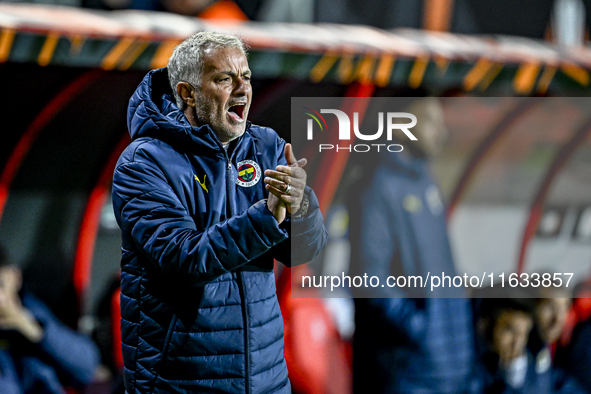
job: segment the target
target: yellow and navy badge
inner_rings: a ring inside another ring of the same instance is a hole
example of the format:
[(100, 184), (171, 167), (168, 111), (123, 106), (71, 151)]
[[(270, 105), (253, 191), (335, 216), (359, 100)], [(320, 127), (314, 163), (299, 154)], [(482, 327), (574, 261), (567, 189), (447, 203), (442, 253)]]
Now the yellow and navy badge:
[(236, 180), (236, 184), (243, 187), (251, 187), (257, 183), (260, 179), (262, 175), (261, 169), (259, 165), (254, 161), (250, 160), (244, 160), (237, 163), (238, 172), (238, 176)]

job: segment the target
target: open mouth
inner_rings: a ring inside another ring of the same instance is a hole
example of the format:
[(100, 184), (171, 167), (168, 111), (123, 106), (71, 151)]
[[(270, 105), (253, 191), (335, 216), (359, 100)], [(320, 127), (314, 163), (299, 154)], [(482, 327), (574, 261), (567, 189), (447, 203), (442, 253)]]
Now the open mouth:
[(228, 113), (235, 121), (240, 122), (244, 120), (244, 112), (246, 105), (246, 103), (237, 103), (235, 104), (230, 106), (228, 110)]

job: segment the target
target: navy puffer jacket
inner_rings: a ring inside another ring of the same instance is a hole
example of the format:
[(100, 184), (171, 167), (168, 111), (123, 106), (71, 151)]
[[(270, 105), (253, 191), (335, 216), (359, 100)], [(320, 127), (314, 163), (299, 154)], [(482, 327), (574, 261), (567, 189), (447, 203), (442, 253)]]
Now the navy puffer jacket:
[(128, 393), (290, 393), (290, 388), (283, 350), (283, 322), (276, 295), (273, 258), (287, 265), (309, 261), (320, 251), (326, 242), (326, 235), (316, 197), (309, 188), (310, 204), (307, 216), (298, 220), (286, 220), (280, 226), (265, 205), (267, 196), (261, 172), (286, 163), (283, 153), (285, 143), (273, 130), (251, 125), (226, 153), (213, 131), (208, 126), (192, 127), (173, 101), (166, 70), (160, 69), (149, 73), (131, 98), (128, 113), (128, 125), (133, 141), (118, 160), (113, 182), (113, 200), (115, 213), (122, 232), (121, 321), (125, 387)]
[[(472, 313), (470, 303), (456, 288), (437, 289), (424, 294), (422, 288), (410, 284), (405, 287), (377, 287), (364, 294), (373, 298), (355, 298), (355, 319), (356, 325), (353, 354), (354, 393), (390, 393), (453, 394), (477, 392), (477, 381), (473, 376), (475, 355)], [(380, 161), (375, 169), (369, 169), (360, 183), (353, 186), (357, 192), (350, 202), (351, 275), (377, 276), (384, 282), (388, 276), (423, 276), (444, 273), (452, 277), (456, 274), (446, 230), (443, 204), (439, 192), (430, 175), (426, 160), (401, 152), (380, 154)], [(430, 298), (409, 298), (426, 296)]]

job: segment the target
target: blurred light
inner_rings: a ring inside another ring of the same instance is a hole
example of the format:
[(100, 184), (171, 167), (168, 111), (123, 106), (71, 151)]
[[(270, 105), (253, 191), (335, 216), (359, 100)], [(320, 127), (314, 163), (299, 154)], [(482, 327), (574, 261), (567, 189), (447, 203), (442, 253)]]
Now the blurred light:
[(557, 43), (561, 45), (572, 46), (583, 46), (585, 27), (585, 8), (582, 0), (556, 0), (554, 8), (553, 28)]
[(547, 210), (544, 214), (541, 220), (538, 232), (540, 236), (556, 236), (559, 232), (562, 220), (561, 214), (555, 210)]
[(583, 210), (579, 219), (577, 228), (576, 229), (576, 238), (580, 240), (591, 240), (591, 207), (589, 207)]
[(332, 214), (328, 224), (328, 232), (330, 237), (334, 239), (343, 238), (346, 234), (348, 230), (349, 215), (345, 207), (340, 206), (335, 208)]
[(114, 213), (112, 203), (109, 198), (103, 207), (101, 211), (100, 225), (102, 229), (109, 230), (119, 230), (119, 229)]

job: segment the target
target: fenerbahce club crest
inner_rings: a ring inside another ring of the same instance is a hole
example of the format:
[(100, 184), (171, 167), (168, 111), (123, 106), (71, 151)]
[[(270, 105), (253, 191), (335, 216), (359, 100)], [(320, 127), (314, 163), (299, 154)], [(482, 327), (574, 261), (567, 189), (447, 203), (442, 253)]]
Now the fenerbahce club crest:
[(254, 161), (250, 160), (245, 160), (237, 163), (238, 171), (238, 176), (236, 182), (239, 186), (246, 187), (250, 187), (256, 184), (260, 180), (261, 176), (261, 169), (259, 165)]

